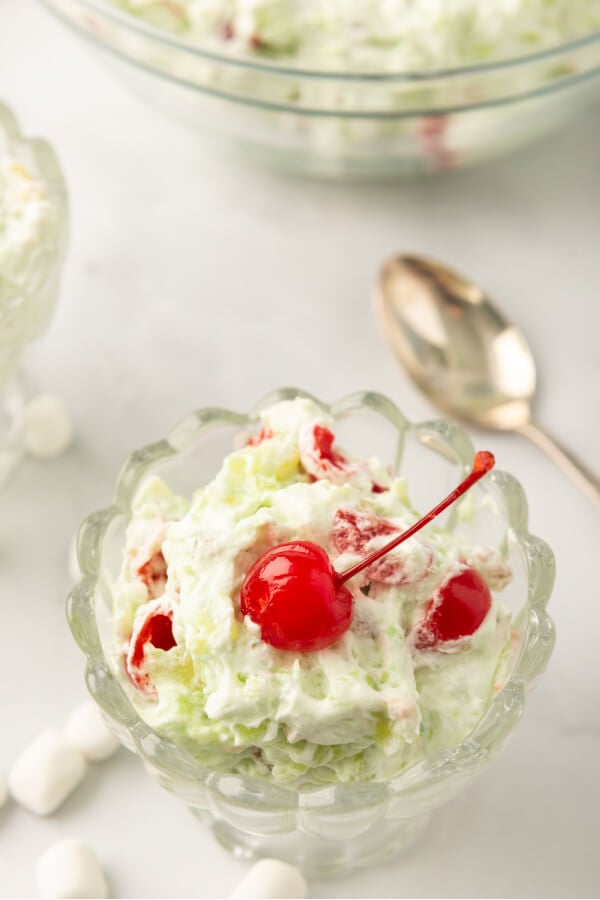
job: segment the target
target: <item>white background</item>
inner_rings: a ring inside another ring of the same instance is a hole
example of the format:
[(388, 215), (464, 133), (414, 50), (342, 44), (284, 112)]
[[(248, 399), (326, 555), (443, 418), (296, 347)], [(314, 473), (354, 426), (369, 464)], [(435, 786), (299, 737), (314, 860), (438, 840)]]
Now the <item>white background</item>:
[[(77, 443), (66, 456), (49, 464), (25, 463), (0, 495), (0, 772), (42, 727), (59, 723), (83, 696), (82, 659), (64, 623), (67, 545), (83, 515), (109, 501), (117, 468), (131, 449), (159, 437), (184, 413), (202, 404), (245, 407), (275, 386), (296, 383), (329, 400), (363, 387), (388, 393), (411, 418), (431, 417), (433, 411), (409, 383), (381, 342), (368, 299), (380, 260), (399, 250), (427, 251), (479, 279), (529, 335), (541, 369), (538, 416), (600, 470), (600, 240), (600, 122), (597, 110), (542, 146), (468, 173), (410, 183), (352, 186), (291, 179), (227, 160), (123, 90), (92, 53), (31, 0), (0, 0), (0, 95), (19, 115), (25, 130), (50, 137), (63, 162), (72, 196), (72, 237), (62, 297), (51, 329), (31, 354), (31, 378), (63, 396), (76, 425)], [(531, 529), (552, 544), (558, 559), (558, 578), (551, 608), (558, 628), (557, 650), (508, 748), (474, 787), (439, 815), (414, 853), (385, 867), (311, 885), (313, 897), (595, 896), (600, 889), (600, 598), (599, 593), (600, 515), (533, 446), (516, 436), (474, 437), (495, 451), (501, 466), (520, 477), (530, 498)], [(123, 751), (93, 774), (54, 817), (40, 821), (10, 804), (0, 812), (0, 895), (19, 897), (35, 894), (33, 863), (45, 847), (65, 834), (90, 841), (105, 865), (115, 897), (224, 897), (246, 869), (213, 842), (182, 804), (151, 782), (136, 759)]]

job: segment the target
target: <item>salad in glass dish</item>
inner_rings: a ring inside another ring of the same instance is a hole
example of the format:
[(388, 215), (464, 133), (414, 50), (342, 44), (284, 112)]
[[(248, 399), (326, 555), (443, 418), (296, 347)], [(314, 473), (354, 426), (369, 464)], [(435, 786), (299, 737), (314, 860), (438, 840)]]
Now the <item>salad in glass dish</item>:
[[(247, 417), (208, 408), (190, 416), (164, 441), (135, 454), (122, 472), (114, 506), (87, 519), (78, 541), (83, 580), (70, 597), (69, 616), (74, 635), (88, 656), (88, 684), (120, 740), (139, 753), (161, 782), (209, 820), (221, 841), (245, 855), (279, 855), (316, 872), (373, 861), (402, 847), (421, 829), (431, 811), (451, 796), (490, 760), (522, 712), (524, 687), (543, 667), (553, 647), (553, 628), (543, 609), (554, 578), (552, 556), (543, 543), (527, 534), (524, 498), (514, 479), (492, 469), (492, 454), (474, 454), (465, 433), (442, 422), (411, 426), (388, 400), (376, 394), (361, 394), (329, 407), (298, 391), (281, 391)], [(423, 520), (417, 510), (448, 491), (473, 463), (471, 473)], [(223, 453), (233, 439), (239, 449)]]
[(409, 175), (459, 168), (498, 155), (559, 128), (597, 96), (600, 67), (600, 0), (497, 0), (485, 4), (469, 0), (362, 0), (357, 3), (281, 0), (44, 0), (64, 21), (107, 53), (104, 58), (132, 88), (193, 129), (242, 149), (244, 155), (286, 168), (335, 177)]
[(484, 3), (473, 0), (353, 0), (233, 0), (106, 0), (129, 14), (198, 45), (215, 51), (280, 61), (306, 69), (371, 73), (376, 72), (432, 72), (527, 56), (534, 51), (544, 51), (600, 30), (600, 0), (494, 0)]
[(67, 242), (67, 199), (65, 183), (59, 164), (51, 147), (43, 140), (26, 138), (21, 133), (15, 118), (6, 106), (0, 104), (0, 483), (20, 454), (23, 418), (23, 388), (18, 376), (18, 365), (27, 344), (41, 334), (47, 326), (58, 298), (60, 276)]

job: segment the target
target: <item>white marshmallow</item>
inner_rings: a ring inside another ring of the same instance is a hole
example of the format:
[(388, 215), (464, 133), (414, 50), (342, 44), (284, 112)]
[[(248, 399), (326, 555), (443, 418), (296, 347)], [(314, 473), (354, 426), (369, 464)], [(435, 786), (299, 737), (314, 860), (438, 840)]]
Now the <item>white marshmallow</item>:
[(8, 789), (6, 781), (4, 777), (0, 774), (0, 808), (6, 803), (8, 796)]
[(24, 435), (23, 439), (25, 448), (30, 455), (39, 459), (49, 459), (59, 455), (66, 450), (73, 440), (73, 432), (70, 419), (60, 398), (51, 394), (39, 394), (28, 403), (24, 412)]
[(97, 705), (93, 701), (88, 700), (74, 710), (67, 720), (65, 727), (65, 733), (70, 742), (80, 749), (88, 761), (99, 762), (108, 758), (118, 749), (119, 743), (109, 730)]
[(74, 839), (65, 839), (47, 849), (39, 859), (36, 868), (36, 877), (40, 898), (108, 898), (107, 882), (94, 853), (86, 844)]
[(8, 787), (14, 799), (20, 804), (37, 815), (44, 816), (54, 812), (81, 781), (85, 774), (87, 767), (85, 758), (80, 750), (69, 742), (58, 730), (49, 729), (44, 731), (26, 748), (13, 765), (8, 777)]
[(68, 573), (70, 578), (73, 583), (79, 582), (81, 579), (81, 572), (78, 559), (77, 550), (77, 535), (74, 535), (71, 539), (69, 546), (68, 557)]
[(291, 900), (307, 897), (307, 885), (299, 870), (281, 860), (266, 858), (258, 861), (250, 870), (229, 896), (233, 898), (254, 898), (254, 900), (268, 900), (268, 898), (287, 898)]

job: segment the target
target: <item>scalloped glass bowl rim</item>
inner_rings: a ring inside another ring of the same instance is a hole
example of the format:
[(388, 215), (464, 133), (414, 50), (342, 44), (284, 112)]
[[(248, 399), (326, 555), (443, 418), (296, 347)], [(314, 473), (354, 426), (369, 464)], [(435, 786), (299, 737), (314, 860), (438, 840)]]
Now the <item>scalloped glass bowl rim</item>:
[[(363, 71), (354, 72), (336, 70), (304, 68), (287, 64), (281, 65), (274, 61), (262, 58), (258, 61), (249, 55), (220, 54), (150, 24), (110, 5), (106, 0), (74, 0), (84, 9), (101, 15), (132, 31), (158, 42), (200, 58), (223, 64), (280, 75), (330, 79), (337, 81), (361, 81), (394, 82), (411, 81), (422, 82), (514, 68), (560, 56), (566, 52), (575, 51), (600, 41), (600, 30), (584, 34), (578, 38), (525, 55), (451, 68), (420, 71)], [(53, 0), (42, 0), (52, 6)]]
[[(86, 656), (88, 688), (109, 718), (127, 729), (140, 755), (144, 758), (143, 741), (150, 736), (166, 749), (169, 757), (184, 767), (173, 776), (181, 775), (207, 787), (242, 785), (253, 794), (276, 793), (280, 807), (290, 808), (309, 807), (330, 808), (342, 799), (382, 799), (386, 790), (396, 793), (418, 786), (418, 770), (424, 766), (437, 769), (465, 755), (474, 760), (487, 756), (495, 742), (499, 746), (520, 717), (526, 685), (545, 667), (553, 649), (554, 627), (544, 608), (553, 587), (554, 557), (549, 547), (527, 531), (527, 504), (521, 485), (509, 474), (495, 469), (488, 475), (489, 481), (505, 500), (507, 524), (530, 564), (534, 557), (542, 557), (549, 568), (545, 580), (528, 568), (528, 614), (523, 645), (511, 676), (504, 688), (494, 697), (475, 730), (461, 743), (433, 754), (409, 767), (390, 780), (379, 782), (350, 782), (293, 788), (264, 779), (212, 771), (204, 767), (180, 746), (146, 724), (134, 708), (105, 657), (95, 618), (95, 604), (99, 591), (103, 542), (112, 524), (128, 515), (132, 498), (139, 484), (153, 466), (182, 452), (210, 426), (221, 424), (247, 429), (257, 425), (259, 410), (276, 402), (300, 396), (312, 399), (336, 418), (366, 409), (379, 414), (396, 428), (401, 439), (409, 432), (432, 431), (442, 444), (467, 468), (471, 465), (474, 452), (470, 439), (461, 427), (440, 419), (413, 424), (407, 420), (395, 404), (383, 395), (370, 391), (353, 394), (330, 406), (304, 390), (285, 388), (268, 394), (246, 415), (219, 408), (202, 408), (183, 418), (162, 441), (147, 445), (131, 454), (120, 471), (113, 505), (92, 514), (82, 523), (78, 538), (78, 553), (82, 579), (68, 597), (68, 620), (74, 636)], [(101, 674), (102, 685), (109, 681), (113, 704), (107, 703), (102, 691), (96, 691), (95, 674)], [(547, 641), (542, 656), (536, 659), (531, 672), (527, 651), (537, 654), (540, 635)], [(498, 728), (498, 719), (506, 721)]]

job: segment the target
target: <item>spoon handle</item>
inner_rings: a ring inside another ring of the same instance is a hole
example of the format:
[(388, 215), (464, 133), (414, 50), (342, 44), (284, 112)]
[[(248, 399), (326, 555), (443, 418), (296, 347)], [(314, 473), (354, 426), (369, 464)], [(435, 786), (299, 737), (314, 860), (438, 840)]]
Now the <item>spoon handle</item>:
[(536, 424), (530, 421), (521, 426), (517, 430), (528, 438), (547, 454), (572, 480), (581, 491), (600, 508), (600, 478), (593, 472), (569, 450), (556, 439)]

